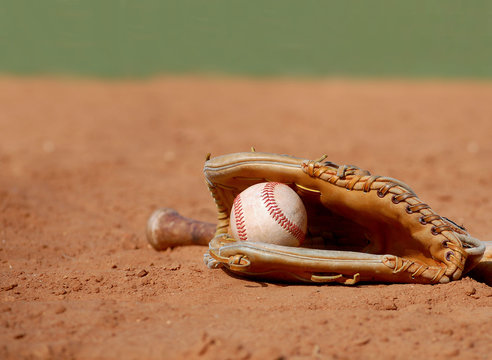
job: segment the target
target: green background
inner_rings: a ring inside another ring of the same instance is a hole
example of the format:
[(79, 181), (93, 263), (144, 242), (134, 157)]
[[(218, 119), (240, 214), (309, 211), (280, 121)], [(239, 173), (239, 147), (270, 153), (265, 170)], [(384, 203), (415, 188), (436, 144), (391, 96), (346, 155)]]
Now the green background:
[(173, 73), (218, 73), (248, 75), (349, 76), (394, 76), (491, 78), (492, 74), (492, 1), (391, 1), (387, 0), (357, 1), (286, 0), (282, 1), (264, 0), (237, 1), (215, 0), (204, 1), (108, 0), (0, 0), (0, 73), (17, 74), (70, 74), (111, 77), (136, 77)]

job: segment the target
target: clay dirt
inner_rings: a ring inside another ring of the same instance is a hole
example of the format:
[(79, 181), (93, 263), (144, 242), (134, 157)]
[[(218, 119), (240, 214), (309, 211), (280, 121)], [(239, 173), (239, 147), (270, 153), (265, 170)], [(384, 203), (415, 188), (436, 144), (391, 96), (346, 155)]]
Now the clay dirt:
[(204, 182), (202, 168), (208, 152), (213, 156), (251, 149), (315, 159), (326, 153), (329, 160), (339, 164), (353, 164), (377, 174), (402, 179), (439, 214), (465, 226), (474, 237), (489, 241), (492, 224), (492, 86), (491, 82), (420, 80), (377, 80), (187, 77), (134, 80), (97, 80), (38, 77), (2, 77), (0, 85), (0, 359), (395, 359), (418, 358), (447, 359), (490, 359), (492, 352), (492, 288), (481, 278), (466, 276), (459, 281), (437, 285), (400, 284), (308, 285), (261, 282), (232, 277), (220, 270), (208, 270), (203, 262), (204, 246), (180, 247), (159, 252), (149, 246), (145, 237), (146, 220), (155, 209), (168, 206), (191, 218), (214, 223), (217, 210)]

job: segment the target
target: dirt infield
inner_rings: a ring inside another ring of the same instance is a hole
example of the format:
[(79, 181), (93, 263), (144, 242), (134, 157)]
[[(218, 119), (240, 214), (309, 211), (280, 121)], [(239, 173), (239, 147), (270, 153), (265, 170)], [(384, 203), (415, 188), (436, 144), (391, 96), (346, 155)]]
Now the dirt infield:
[(134, 82), (1, 78), (0, 91), (0, 359), (91, 359), (340, 359), (449, 358), (488, 359), (492, 353), (492, 287), (469, 277), (444, 285), (401, 285), (317, 286), (264, 283), (233, 278), (219, 270), (208, 270), (201, 261), (205, 248), (195, 246), (157, 252), (148, 246), (144, 233), (147, 217), (159, 206), (173, 207), (185, 216), (214, 222), (216, 209), (204, 183), (202, 168), (207, 153), (214, 155), (255, 149), (315, 159), (326, 153), (332, 162), (354, 164), (376, 173), (406, 181), (438, 213), (466, 226), (472, 235), (489, 241), (492, 224), (492, 83), (316, 80), (312, 81), (191, 78), (164, 78)]

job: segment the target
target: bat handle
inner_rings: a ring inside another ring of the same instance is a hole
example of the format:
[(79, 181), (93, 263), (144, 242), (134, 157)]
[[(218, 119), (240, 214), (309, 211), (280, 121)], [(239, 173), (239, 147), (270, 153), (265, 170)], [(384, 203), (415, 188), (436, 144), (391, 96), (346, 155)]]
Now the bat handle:
[(162, 208), (153, 212), (148, 221), (146, 231), (147, 239), (154, 249), (159, 250), (163, 250), (172, 247), (191, 245), (208, 245), (209, 241), (213, 238), (216, 228), (215, 224), (199, 221), (181, 216), (178, 212), (170, 208)]

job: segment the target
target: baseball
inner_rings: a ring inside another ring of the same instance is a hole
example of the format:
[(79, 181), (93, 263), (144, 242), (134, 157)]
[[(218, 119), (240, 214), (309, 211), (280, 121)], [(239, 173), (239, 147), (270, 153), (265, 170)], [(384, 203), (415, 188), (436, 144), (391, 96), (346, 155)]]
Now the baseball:
[(231, 232), (235, 239), (243, 241), (262, 242), (290, 246), (299, 246), (304, 240), (307, 227), (307, 217), (306, 210), (299, 196), (287, 185), (276, 182), (266, 182), (253, 185), (242, 192), (234, 199), (230, 217)]

